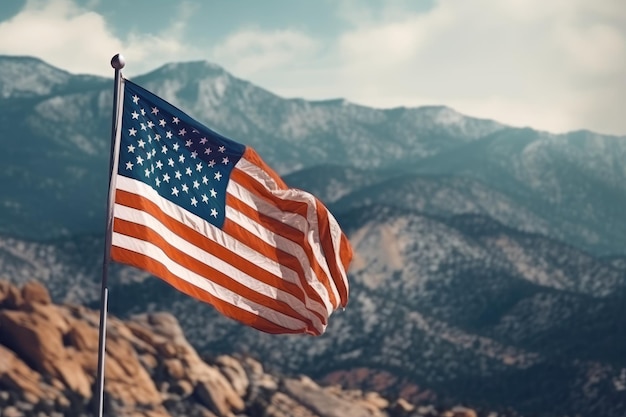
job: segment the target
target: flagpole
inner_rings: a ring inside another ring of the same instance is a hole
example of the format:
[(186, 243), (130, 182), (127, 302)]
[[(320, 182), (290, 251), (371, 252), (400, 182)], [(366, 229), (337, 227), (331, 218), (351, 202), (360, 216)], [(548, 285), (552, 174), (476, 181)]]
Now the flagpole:
[(125, 60), (122, 55), (116, 54), (111, 60), (111, 65), (115, 71), (114, 83), (113, 106), (109, 171), (109, 187), (107, 201), (106, 229), (101, 284), (100, 316), (99, 325), (99, 339), (98, 360), (97, 377), (96, 381), (97, 387), (97, 409), (96, 416), (103, 417), (104, 387), (104, 368), (106, 353), (106, 325), (108, 309), (108, 290), (107, 283), (113, 220), (113, 208), (115, 183), (115, 179), (114, 175), (117, 169), (118, 142), (121, 119), (121, 113), (120, 104), (122, 95), (121, 86), (122, 79), (121, 70), (125, 65)]

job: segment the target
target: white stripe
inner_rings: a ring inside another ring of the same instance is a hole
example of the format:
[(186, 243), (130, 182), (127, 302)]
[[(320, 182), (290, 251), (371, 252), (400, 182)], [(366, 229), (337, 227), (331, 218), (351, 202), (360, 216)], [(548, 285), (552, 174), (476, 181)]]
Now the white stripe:
[[(272, 232), (267, 229), (262, 225), (256, 222), (237, 210), (231, 207), (226, 207), (226, 217), (235, 222), (240, 226), (261, 240), (272, 246), (277, 248), (293, 256), (300, 264), (304, 273), (308, 285), (311, 286), (320, 297), (324, 304), (324, 306), (306, 296), (306, 304), (308, 308), (317, 311), (324, 316), (328, 316), (333, 311), (333, 307), (330, 301), (326, 287), (320, 282), (311, 268), (304, 250), (301, 246), (282, 236)], [(298, 286), (302, 287), (300, 282)]]
[(282, 327), (294, 330), (305, 328), (306, 324), (301, 321), (288, 316), (269, 308), (246, 299), (240, 295), (233, 292), (185, 268), (173, 261), (159, 248), (149, 242), (123, 235), (114, 232), (112, 238), (112, 245), (145, 255), (162, 264), (173, 274), (194, 286), (229, 304), (233, 305), (241, 309), (262, 317)]
[[(191, 257), (209, 267), (214, 269), (246, 287), (258, 293), (273, 299), (284, 302), (299, 314), (311, 321), (317, 330), (323, 329), (323, 325), (317, 316), (307, 309), (301, 301), (290, 293), (276, 288), (252, 277), (229, 263), (222, 260), (210, 253), (192, 244), (179, 236), (150, 214), (140, 210), (116, 204), (114, 209), (115, 217), (133, 223), (145, 226), (159, 234), (164, 240)], [(255, 259), (255, 264), (264, 263), (266, 258), (261, 259)]]
[[(330, 301), (328, 291), (309, 263), (309, 259), (302, 246), (296, 245), (290, 240), (274, 233), (230, 207), (229, 213), (239, 213), (240, 217), (236, 216), (232, 219), (245, 228), (245, 222), (241, 222), (240, 218), (247, 219), (248, 223), (255, 226), (249, 231), (268, 243), (284, 250), (297, 258), (301, 265), (308, 283), (315, 288), (331, 311), (335, 308)], [(260, 212), (274, 219), (291, 225), (290, 221), (299, 218), (306, 224), (306, 219), (299, 214), (283, 211), (259, 197), (231, 178), (226, 188), (226, 192), (240, 200), (252, 209)], [(308, 227), (294, 228), (303, 233), (312, 250), (314, 256), (328, 280), (337, 300), (340, 300), (336, 290), (326, 262), (320, 262), (315, 254), (316, 250), (321, 255), (319, 241), (311, 243), (310, 233), (305, 233), (301, 229), (313, 229)], [(267, 239), (262, 235), (268, 235), (277, 240)]]
[[(244, 243), (225, 233), (220, 229), (198, 216), (163, 198), (151, 187), (140, 181), (123, 176), (118, 176), (117, 188), (130, 193), (141, 195), (155, 204), (167, 215), (179, 221), (219, 245), (228, 248), (237, 248), (236, 253), (253, 262), (268, 272), (278, 277), (283, 277), (288, 281), (297, 285), (302, 288), (298, 273), (290, 269), (271, 258), (265, 256)], [(306, 292), (302, 289), (306, 297), (306, 304), (309, 309), (319, 312), (322, 316), (328, 317), (332, 311), (332, 308), (328, 309), (306, 296)], [(325, 304), (332, 307), (325, 287), (320, 283), (321, 289), (307, 277), (307, 281), (320, 296)], [(237, 223), (245, 229), (254, 233), (255, 229), (263, 228), (263, 226), (246, 217), (247, 222)], [(302, 248), (300, 248), (301, 252), (296, 252), (295, 256), (304, 255)], [(305, 274), (309, 271), (304, 267)], [(273, 242), (269, 241), (268, 243), (274, 246)]]
[(344, 268), (341, 258), (340, 254), (341, 250), (341, 237), (343, 233), (338, 223), (335, 218), (329, 210), (327, 210), (327, 214), (330, 228), (330, 233), (332, 238), (334, 250), (335, 260), (342, 279), (347, 292), (349, 291), (349, 284), (347, 278), (347, 272)]
[[(239, 169), (255, 180), (274, 196), (285, 201), (292, 201), (307, 204), (306, 226), (303, 228), (298, 227), (306, 236), (315, 257), (322, 268), (329, 278), (330, 287), (337, 301), (340, 302), (340, 297), (332, 276), (328, 268), (327, 261), (322, 252), (319, 244), (320, 240), (318, 225), (316, 201), (314, 196), (304, 191), (296, 189), (280, 189), (272, 177), (260, 167), (248, 161), (244, 158), (240, 158), (234, 169)], [(263, 204), (262, 211), (266, 214), (280, 221), (284, 221), (286, 215), (291, 222), (293, 213), (285, 212), (263, 201), (257, 201), (260, 199), (255, 199), (251, 205), (247, 202), (252, 207)], [(228, 185), (227, 191), (235, 181), (231, 178)], [(296, 221), (294, 224), (299, 225)]]

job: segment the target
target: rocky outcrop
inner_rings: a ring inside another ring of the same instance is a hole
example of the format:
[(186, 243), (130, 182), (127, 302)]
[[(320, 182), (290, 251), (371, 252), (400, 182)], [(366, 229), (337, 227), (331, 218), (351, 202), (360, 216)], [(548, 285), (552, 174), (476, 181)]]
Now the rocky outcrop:
[[(341, 389), (338, 385), (322, 386), (306, 376), (292, 377), (279, 376), (266, 372), (261, 363), (250, 357), (222, 355), (210, 360), (201, 357), (188, 342), (175, 318), (167, 313), (151, 313), (134, 317), (126, 322), (109, 316), (108, 322), (107, 354), (105, 364), (105, 415), (120, 417), (158, 417), (179, 416), (202, 417), (286, 417), (290, 416), (311, 417), (478, 417), (474, 410), (462, 408), (439, 410), (432, 407), (417, 407), (402, 399), (391, 401), (374, 392)], [(0, 417), (93, 416), (94, 404), (92, 394), (94, 390), (98, 347), (98, 313), (81, 306), (52, 304), (46, 288), (35, 282), (30, 282), (20, 289), (0, 280)]]

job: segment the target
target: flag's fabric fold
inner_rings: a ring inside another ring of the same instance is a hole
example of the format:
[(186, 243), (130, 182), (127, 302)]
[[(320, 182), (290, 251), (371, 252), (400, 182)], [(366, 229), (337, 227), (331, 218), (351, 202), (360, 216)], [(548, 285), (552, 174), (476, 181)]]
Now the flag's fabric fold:
[(115, 183), (114, 223), (111, 244), (111, 260), (141, 268), (164, 280), (187, 295), (211, 304), (224, 315), (265, 332), (323, 334), (332, 311), (347, 304), (348, 297), (347, 271), (353, 250), (334, 217), (316, 197), (301, 190), (289, 188), (253, 149), (228, 139), (204, 126), (164, 100), (130, 81), (123, 80), (122, 118)]

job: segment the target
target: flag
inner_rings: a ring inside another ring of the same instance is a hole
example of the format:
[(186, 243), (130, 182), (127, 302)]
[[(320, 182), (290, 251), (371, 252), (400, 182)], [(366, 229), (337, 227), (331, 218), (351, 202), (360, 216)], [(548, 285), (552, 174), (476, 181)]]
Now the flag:
[(347, 304), (349, 287), (346, 274), (353, 250), (334, 217), (316, 197), (301, 190), (290, 188), (259, 156), (253, 149), (231, 140), (204, 126), (158, 96), (127, 80), (123, 80), (121, 129), (117, 134), (119, 144), (112, 182), (114, 190), (113, 225), (110, 250), (112, 260), (140, 268), (162, 279), (183, 293), (209, 304), (226, 316), (267, 333), (304, 333), (319, 335), (325, 331), (331, 312)]

